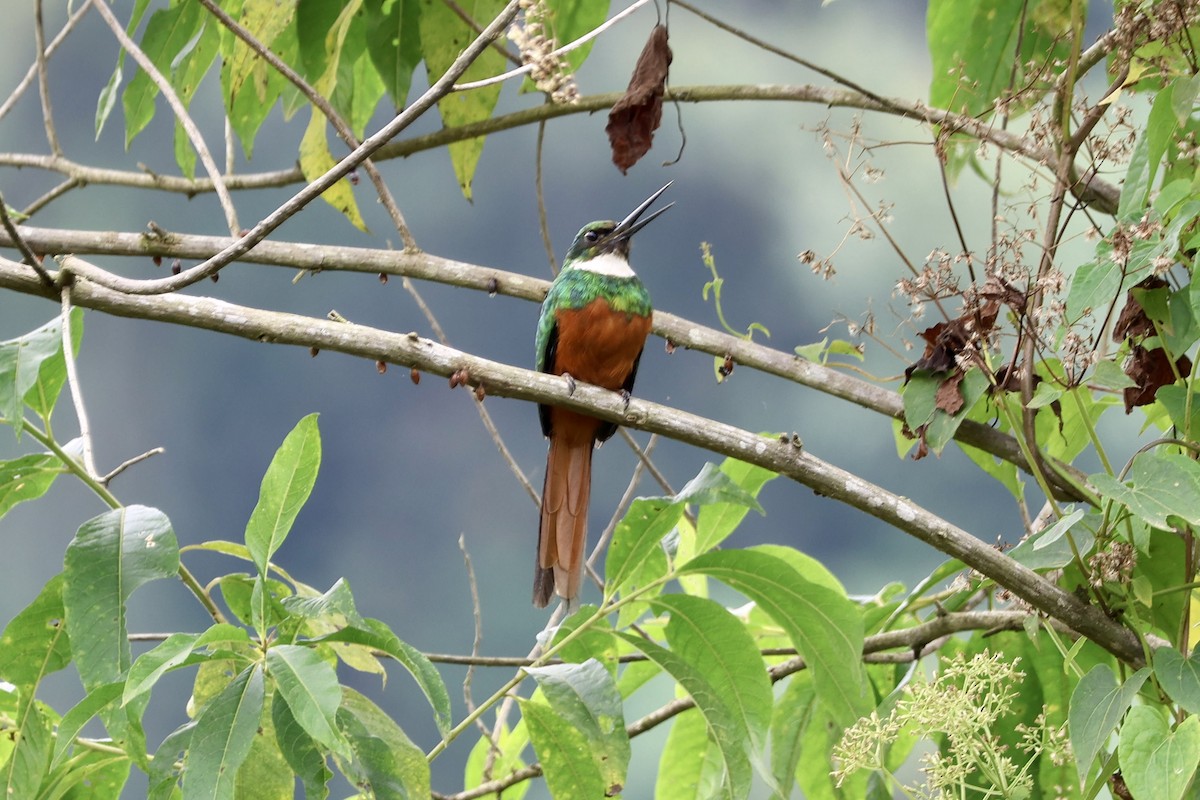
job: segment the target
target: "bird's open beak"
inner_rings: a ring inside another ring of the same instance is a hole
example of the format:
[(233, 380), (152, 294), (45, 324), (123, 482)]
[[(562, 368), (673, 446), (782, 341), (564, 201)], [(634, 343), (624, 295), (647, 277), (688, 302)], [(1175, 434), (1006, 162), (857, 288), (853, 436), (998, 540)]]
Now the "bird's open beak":
[(671, 207), (674, 203), (670, 203), (646, 217), (639, 222), (641, 216), (671, 185), (674, 181), (670, 181), (654, 193), (618, 224), (611, 235), (615, 238), (629, 238)]

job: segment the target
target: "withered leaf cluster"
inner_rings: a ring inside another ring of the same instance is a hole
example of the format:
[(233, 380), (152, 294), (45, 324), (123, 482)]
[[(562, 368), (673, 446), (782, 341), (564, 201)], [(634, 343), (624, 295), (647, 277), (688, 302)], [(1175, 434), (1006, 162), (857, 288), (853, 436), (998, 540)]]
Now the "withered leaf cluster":
[[(970, 365), (966, 357), (977, 350), (993, 329), (1002, 304), (1023, 307), (1025, 298), (1022, 293), (990, 278), (978, 295), (981, 304), (969, 306), (958, 318), (937, 323), (918, 334), (927, 342), (922, 356), (905, 370), (905, 382), (916, 372), (929, 373), (941, 379), (934, 400), (934, 407), (950, 415), (959, 414), (965, 403), (960, 386)], [(914, 431), (904, 431), (920, 441), (913, 457), (918, 460), (928, 454), (925, 425)]]
[(663, 25), (656, 25), (652, 30), (639, 58), (625, 93), (611, 109), (606, 127), (611, 146), (613, 163), (624, 173), (648, 152), (652, 144), (654, 132), (661, 123), (663, 98), (672, 57), (667, 30)]
[(1175, 361), (1174, 368), (1167, 352), (1161, 348), (1148, 349), (1141, 345), (1144, 339), (1155, 334), (1154, 325), (1136, 298), (1134, 289), (1151, 290), (1168, 287), (1167, 281), (1158, 276), (1150, 275), (1127, 293), (1127, 301), (1114, 326), (1113, 337), (1116, 342), (1130, 342), (1131, 349), (1124, 366), (1125, 373), (1136, 385), (1124, 388), (1124, 404), (1127, 415), (1134, 407), (1152, 404), (1160, 387), (1174, 383), (1177, 375), (1188, 375), (1192, 366), (1190, 359), (1184, 354)]

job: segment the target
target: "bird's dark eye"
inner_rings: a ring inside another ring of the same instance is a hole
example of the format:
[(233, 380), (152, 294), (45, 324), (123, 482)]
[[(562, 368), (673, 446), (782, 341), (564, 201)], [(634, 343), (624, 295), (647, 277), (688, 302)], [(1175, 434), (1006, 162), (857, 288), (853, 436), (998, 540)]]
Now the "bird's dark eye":
[(587, 231), (584, 236), (585, 240), (590, 243), (593, 243), (599, 240), (600, 234), (596, 231)]

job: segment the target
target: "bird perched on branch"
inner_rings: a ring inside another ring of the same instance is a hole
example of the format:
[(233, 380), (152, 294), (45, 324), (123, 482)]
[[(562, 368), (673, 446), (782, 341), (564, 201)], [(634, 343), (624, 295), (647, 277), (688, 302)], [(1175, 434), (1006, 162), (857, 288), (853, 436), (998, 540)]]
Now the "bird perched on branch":
[[(670, 204), (638, 221), (669, 186), (668, 182), (621, 221), (595, 221), (584, 226), (576, 236), (542, 306), (536, 336), (537, 370), (563, 376), (572, 392), (577, 380), (621, 393), (628, 403), (643, 348), (651, 326), (652, 307), (649, 294), (628, 263), (632, 236), (674, 204)], [(585, 551), (593, 449), (614, 434), (618, 425), (563, 408), (540, 403), (539, 414), (543, 432), (549, 439), (545, 484), (543, 490), (533, 594), (534, 605), (544, 608), (555, 593), (571, 604), (580, 594)]]

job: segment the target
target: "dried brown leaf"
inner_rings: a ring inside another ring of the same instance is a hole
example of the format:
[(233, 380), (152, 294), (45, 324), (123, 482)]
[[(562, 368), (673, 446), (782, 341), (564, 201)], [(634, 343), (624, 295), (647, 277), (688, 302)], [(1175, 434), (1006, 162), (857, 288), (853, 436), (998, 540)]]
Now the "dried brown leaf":
[(611, 109), (606, 129), (610, 141), (613, 163), (624, 173), (648, 152), (653, 140), (653, 133), (661, 124), (663, 98), (672, 55), (668, 42), (668, 31), (663, 25), (655, 25), (638, 60), (625, 94)]

